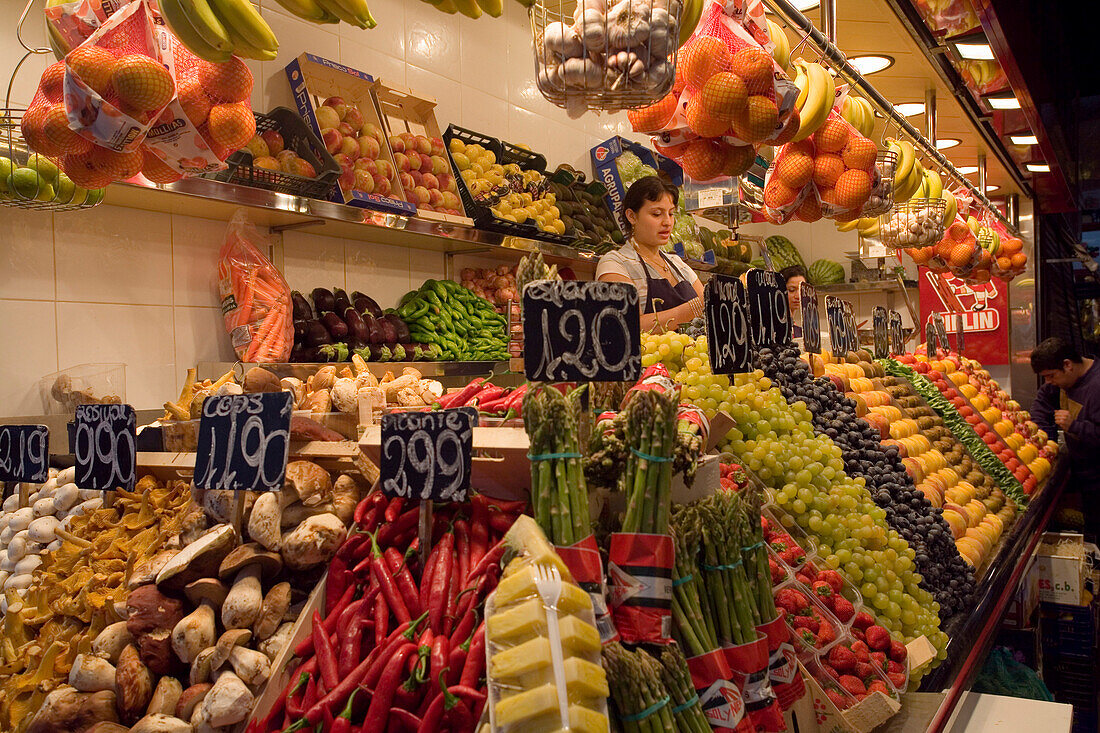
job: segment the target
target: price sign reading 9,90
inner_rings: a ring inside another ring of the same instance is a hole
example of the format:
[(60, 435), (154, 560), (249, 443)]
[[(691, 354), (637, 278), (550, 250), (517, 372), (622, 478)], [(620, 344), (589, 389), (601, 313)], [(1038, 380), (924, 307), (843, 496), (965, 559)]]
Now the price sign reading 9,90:
[(132, 491), (135, 481), (136, 453), (136, 417), (132, 406), (124, 404), (77, 405), (75, 416), (74, 447), (76, 470), (75, 482), (80, 489), (109, 491), (118, 488)]
[(383, 492), (390, 496), (410, 499), (459, 502), (465, 501), (470, 484), (472, 452), (472, 431), (476, 418), (469, 410), (459, 408), (430, 412), (401, 412), (384, 415), (382, 419), (380, 480)]
[(788, 344), (792, 336), (792, 327), (790, 309), (785, 288), (780, 284), (776, 272), (754, 269), (747, 271), (747, 291), (750, 316), (749, 320), (752, 343), (757, 348)]
[(49, 452), (49, 431), (45, 425), (0, 425), (0, 481), (42, 483), (48, 480)]
[(704, 292), (704, 309), (708, 341), (708, 348), (712, 371), (716, 374), (728, 374), (745, 373), (751, 371), (751, 341), (746, 291), (744, 286), (738, 278), (714, 274), (706, 284)]
[(543, 280), (529, 283), (523, 290), (523, 328), (525, 348), (525, 376), (529, 381), (574, 382), (607, 381), (633, 381), (641, 375), (639, 304), (637, 289), (629, 283), (562, 281)]
[(284, 483), (289, 451), (290, 427), (292, 400), (289, 391), (208, 397), (202, 404), (195, 470), (195, 485), (207, 490), (280, 491)]

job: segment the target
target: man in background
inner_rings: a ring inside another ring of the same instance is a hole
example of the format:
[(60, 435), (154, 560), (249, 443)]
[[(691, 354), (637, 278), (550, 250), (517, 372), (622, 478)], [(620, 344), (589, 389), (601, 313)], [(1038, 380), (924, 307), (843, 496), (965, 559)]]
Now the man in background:
[(1070, 487), (1080, 491), (1085, 519), (1085, 532), (1100, 538), (1100, 367), (1094, 359), (1082, 357), (1073, 345), (1055, 336), (1042, 341), (1031, 353), (1031, 364), (1034, 372), (1042, 378), (1044, 383), (1038, 391), (1031, 410), (1032, 419), (1053, 440), (1057, 440), (1059, 432), (1064, 434), (1070, 469)]

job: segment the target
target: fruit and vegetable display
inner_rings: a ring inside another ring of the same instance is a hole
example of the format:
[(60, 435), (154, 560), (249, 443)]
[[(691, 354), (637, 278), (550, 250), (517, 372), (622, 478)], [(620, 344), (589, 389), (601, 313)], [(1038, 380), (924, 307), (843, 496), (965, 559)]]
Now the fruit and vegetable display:
[(935, 273), (949, 273), (969, 283), (983, 283), (995, 276), (1009, 282), (1027, 267), (1028, 257), (1022, 251), (1023, 241), (1009, 235), (1000, 222), (984, 223), (974, 215), (969, 199), (960, 190), (957, 194), (959, 202), (959, 208), (940, 239), (918, 248), (907, 249), (906, 253), (919, 265), (925, 266)]
[(464, 268), (460, 273), (461, 285), (469, 290), (479, 297), (487, 300), (497, 306), (504, 306), (511, 302), (519, 301), (519, 290), (517, 286), (516, 277), (518, 266), (501, 265), (494, 269), (480, 268)]
[(714, 271), (720, 274), (733, 275), (739, 275), (748, 270), (752, 254), (751, 246), (745, 242), (735, 240), (733, 233), (729, 230), (714, 231), (701, 226), (699, 230), (704, 250), (713, 252), (715, 261)]
[(428, 279), (419, 289), (407, 292), (400, 301), (395, 315), (408, 325), (410, 337), (418, 343), (424, 343), (439, 360), (462, 361), (504, 360), (508, 358), (508, 319), (496, 311), (491, 303), (453, 281)]
[[(458, 215), (462, 214), (455, 175), (447, 156), (447, 152), (442, 138), (403, 132), (390, 136), (388, 141), (405, 199), (420, 209)], [(370, 192), (359, 187), (357, 178), (354, 188)], [(364, 168), (369, 171), (369, 164), (363, 163)], [(372, 145), (368, 152), (373, 152)]]
[[(598, 180), (587, 185), (560, 167), (548, 183), (550, 190), (555, 196), (557, 206), (566, 231), (574, 231), (581, 245), (600, 253), (611, 250), (624, 243), (625, 238), (604, 200), (606, 189)], [(567, 183), (562, 181), (565, 177), (572, 179)]]

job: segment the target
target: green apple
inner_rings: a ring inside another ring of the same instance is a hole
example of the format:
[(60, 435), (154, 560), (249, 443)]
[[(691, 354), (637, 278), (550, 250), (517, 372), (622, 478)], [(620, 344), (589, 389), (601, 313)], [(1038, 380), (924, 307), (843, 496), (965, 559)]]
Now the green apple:
[(35, 170), (40, 174), (43, 179), (51, 183), (57, 180), (59, 170), (56, 164), (48, 158), (38, 153), (32, 153), (28, 158), (25, 167)]
[(0, 193), (10, 192), (6, 181), (14, 170), (15, 166), (11, 159), (6, 157), (0, 156)]

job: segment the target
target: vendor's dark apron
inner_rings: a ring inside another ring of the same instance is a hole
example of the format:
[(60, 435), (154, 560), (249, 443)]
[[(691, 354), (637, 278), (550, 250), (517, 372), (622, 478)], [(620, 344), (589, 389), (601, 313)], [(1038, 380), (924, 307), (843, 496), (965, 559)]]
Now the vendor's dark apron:
[[(645, 305), (644, 314), (651, 314), (657, 312), (654, 302), (659, 300), (661, 312), (670, 309), (691, 301), (697, 296), (693, 285), (685, 280), (681, 280), (674, 286), (658, 274), (656, 277), (651, 277), (650, 269), (639, 253), (638, 258), (642, 265), (645, 274), (647, 286), (647, 301)], [(679, 277), (679, 272), (666, 257), (663, 253), (658, 252), (659, 256), (665, 261), (672, 273)]]

